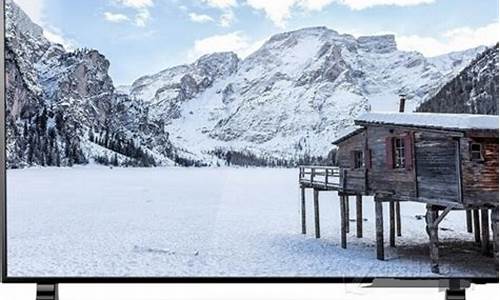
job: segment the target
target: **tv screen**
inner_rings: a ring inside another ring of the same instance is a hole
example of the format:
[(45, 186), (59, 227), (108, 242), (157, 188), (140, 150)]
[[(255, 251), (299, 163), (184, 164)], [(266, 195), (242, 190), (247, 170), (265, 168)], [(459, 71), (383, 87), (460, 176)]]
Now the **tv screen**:
[(370, 281), (376, 278), (423, 279), (465, 279), (477, 282), (498, 282), (498, 1), (340, 1), (168, 0), (42, 1), (6, 0), (4, 4), (4, 102), (2, 115), (5, 179), (2, 194), (4, 244), (3, 281), (155, 280), (160, 281), (232, 280), (289, 281)]

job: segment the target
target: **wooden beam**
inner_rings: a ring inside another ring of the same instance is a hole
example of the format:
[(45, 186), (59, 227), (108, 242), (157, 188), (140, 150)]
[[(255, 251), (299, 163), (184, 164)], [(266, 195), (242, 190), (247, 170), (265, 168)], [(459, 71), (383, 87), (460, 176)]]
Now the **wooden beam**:
[(389, 238), (390, 240), (390, 247), (395, 247), (395, 205), (394, 200), (390, 200), (389, 205), (389, 211), (390, 231)]
[(432, 205), (427, 205), (426, 222), (426, 228), (429, 235), (430, 243), (429, 241), (429, 246), (431, 262), (431, 272), (434, 273), (439, 274), (439, 247), (438, 230), (438, 226), (436, 226), (437, 216), (438, 211), (436, 207)]
[(340, 201), (341, 227), (341, 247), (344, 249), (348, 248), (347, 247), (347, 230), (346, 223), (347, 225), (346, 214), (346, 207), (345, 209), (347, 196), (341, 196), (339, 197)]
[(345, 196), (345, 207), (346, 225), (346, 232), (349, 233), (350, 231), (350, 207), (349, 196)]
[(488, 255), (490, 251), (489, 247), (490, 243), (489, 238), (489, 210), (487, 209), (481, 209), (481, 230), (482, 236), (481, 247), (481, 251), (483, 255)]
[(499, 254), (499, 208), (497, 207), (492, 210), (491, 217), (491, 226), (493, 234), (493, 248), (494, 256), (496, 260), (496, 264), (497, 270), (498, 272)]
[(478, 209), (474, 209), (473, 212), (473, 223), (475, 239), (476, 244), (480, 245), (481, 243), (481, 237), (480, 220), (479, 211)]
[(314, 218), (315, 224), (315, 236), (316, 238), (320, 238), (320, 223), (319, 204), (319, 190), (315, 189), (313, 190), (314, 200), (314, 212), (315, 220)]
[(472, 214), (470, 210), (468, 208), (466, 211), (466, 221), (467, 231), (468, 233), (472, 233), (473, 232), (472, 221)]
[(400, 237), (402, 236), (401, 223), (401, 213), (400, 202), (398, 199), (395, 204), (396, 204), (396, 224), (397, 236)]
[(301, 187), (301, 220), (302, 234), (306, 234), (306, 202), (305, 187)]
[(362, 200), (362, 196), (361, 194), (357, 194), (356, 197), (356, 219), (357, 225), (356, 223), (357, 235), (356, 233), (357, 238), (362, 238), (363, 236), (363, 214), (362, 209), (363, 211)]
[(384, 236), (383, 215), (383, 207), (381, 199), (377, 199), (377, 197), (375, 197), (375, 205), (376, 227), (376, 245), (377, 259), (380, 260), (384, 260)]

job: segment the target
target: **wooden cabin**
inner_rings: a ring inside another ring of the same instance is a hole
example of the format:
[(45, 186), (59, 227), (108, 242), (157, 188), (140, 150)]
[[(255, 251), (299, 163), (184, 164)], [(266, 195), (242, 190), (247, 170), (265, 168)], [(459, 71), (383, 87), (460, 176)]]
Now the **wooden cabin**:
[(368, 113), (355, 120), (357, 128), (333, 142), (338, 146), (337, 163), (340, 168), (345, 192), (361, 193), (368, 195), (377, 195), (386, 199), (421, 202), (445, 207), (470, 208), (493, 208), (498, 206), (498, 162), (498, 117), (478, 115), (417, 113)]
[[(438, 225), (451, 210), (465, 210), (468, 230), (476, 232), (476, 242), (481, 243), (484, 254), (490, 252), (490, 210), (494, 250), (498, 260), (498, 182), (499, 178), (498, 169), (499, 158), (498, 147), (498, 116), (458, 114), (418, 113), (368, 113), (355, 120), (353, 128), (340, 136), (332, 143), (338, 147), (336, 160), (338, 165), (339, 181), (333, 185), (326, 171), (301, 168), (301, 188), (312, 188), (316, 191), (324, 190), (338, 190), (342, 208), (350, 195), (355, 195), (360, 198), (364, 195), (374, 195), (376, 223), (377, 259), (384, 259), (383, 213), (382, 202), (390, 202), (390, 245), (395, 246), (395, 234), (401, 235), (401, 224), (399, 210), (399, 201), (413, 201), (427, 204), (426, 222), (430, 240), (430, 249), (433, 272), (439, 273), (438, 258)], [(328, 183), (322, 187), (322, 181), (315, 175), (322, 172)], [(348, 225), (344, 219), (349, 219), (348, 213), (342, 213), (342, 228)], [(345, 229), (342, 229), (342, 244), (345, 249)], [(357, 203), (362, 204), (358, 198)]]

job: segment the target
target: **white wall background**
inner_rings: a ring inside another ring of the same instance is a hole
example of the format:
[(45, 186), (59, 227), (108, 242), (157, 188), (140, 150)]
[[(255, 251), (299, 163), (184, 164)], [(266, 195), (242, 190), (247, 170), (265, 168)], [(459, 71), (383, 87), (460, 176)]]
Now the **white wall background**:
[[(418, 289), (396, 288), (389, 289), (385, 288), (365, 288), (359, 285), (325, 284), (218, 284), (186, 284), (152, 285), (137, 284), (121, 285), (106, 285), (61, 285), (60, 290), (60, 300), (193, 300), (197, 299), (204, 300), (248, 300), (252, 299), (279, 300), (289, 299), (294, 300), (322, 300), (351, 299), (356, 300), (366, 299), (375, 300), (379, 299), (390, 300), (403, 299), (407, 300), (420, 299), (431, 300), (444, 299), (444, 292), (437, 289), (423, 288)], [(0, 284), (0, 300), (35, 300), (35, 284)], [(473, 285), (467, 292), (467, 300), (496, 299), (500, 291), (500, 287), (497, 283), (488, 285)]]

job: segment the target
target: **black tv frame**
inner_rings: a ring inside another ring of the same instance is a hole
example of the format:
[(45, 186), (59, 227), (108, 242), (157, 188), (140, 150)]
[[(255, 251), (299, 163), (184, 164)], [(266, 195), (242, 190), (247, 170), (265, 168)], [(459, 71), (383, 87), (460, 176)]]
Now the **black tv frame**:
[[(499, 277), (438, 277), (434, 278), (426, 277), (14, 277), (8, 276), (7, 251), (7, 210), (6, 187), (6, 129), (5, 118), (6, 106), (5, 95), (6, 89), (5, 66), (5, 0), (0, 0), (0, 37), (2, 41), (0, 45), (0, 146), (0, 214), (1, 218), (0, 225), (1, 236), (0, 240), (1, 246), (1, 283), (35, 283), (43, 287), (69, 283), (74, 284), (105, 284), (148, 283), (154, 284), (163, 283), (287, 283), (291, 284), (304, 283), (372, 284), (373, 287), (430, 287), (447, 289), (447, 297), (459, 294), (471, 284), (482, 284), (499, 283)], [(57, 293), (56, 287), (53, 293)]]

